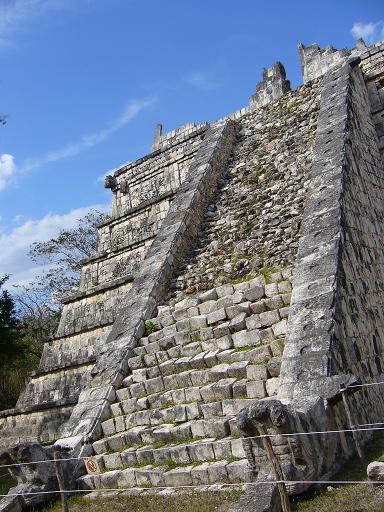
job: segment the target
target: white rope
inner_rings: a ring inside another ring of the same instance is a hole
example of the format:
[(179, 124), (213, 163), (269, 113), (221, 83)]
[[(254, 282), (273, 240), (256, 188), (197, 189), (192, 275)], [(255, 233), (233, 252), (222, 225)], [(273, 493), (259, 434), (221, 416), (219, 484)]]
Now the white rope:
[[(334, 481), (318, 480), (310, 481), (280, 480), (276, 481), (266, 480), (267, 481), (262, 481), (238, 483), (227, 483), (203, 485), (158, 486), (148, 487), (140, 487), (141, 490), (166, 490), (171, 489), (175, 490), (182, 489), (206, 488), (229, 487), (235, 487), (258, 485), (294, 484), (319, 485), (353, 485), (366, 484), (373, 485), (377, 482), (372, 482), (367, 480), (361, 481)], [(34, 492), (20, 493), (0, 494), (0, 497), (13, 496), (21, 496), (42, 495), (66, 493), (82, 493), (105, 492), (124, 492), (129, 491), (130, 488), (107, 488), (105, 489), (86, 489), (66, 490), (48, 491)]]
[[(290, 433), (268, 434), (238, 438), (237, 439), (248, 440), (279, 437), (290, 437), (314, 435), (334, 434), (343, 433), (349, 433), (361, 431), (369, 431), (384, 430), (384, 426), (367, 428), (366, 426), (373, 425), (384, 425), (383, 421), (378, 423), (366, 424), (358, 425), (354, 428), (346, 429), (322, 431), (298, 432), (294, 433)], [(42, 463), (57, 462), (77, 460), (85, 460), (91, 457), (71, 457), (73, 458), (51, 459), (37, 461), (14, 463), (15, 464), (0, 465), (0, 468), (6, 468), (17, 467), (23, 465), (34, 465)], [(191, 446), (195, 444), (199, 446), (227, 443), (236, 439), (225, 439), (221, 440), (206, 441), (195, 443), (185, 443), (186, 445)], [(141, 453), (145, 453), (153, 451), (155, 449), (142, 449), (138, 448), (137, 450)], [(169, 444), (172, 448), (172, 443)]]

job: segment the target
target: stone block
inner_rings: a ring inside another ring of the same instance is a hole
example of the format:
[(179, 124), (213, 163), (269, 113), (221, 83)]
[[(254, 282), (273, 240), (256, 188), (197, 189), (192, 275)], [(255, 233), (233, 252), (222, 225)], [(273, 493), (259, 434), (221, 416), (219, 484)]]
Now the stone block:
[(284, 307), (279, 309), (279, 313), (281, 318), (288, 318), (289, 314), (290, 307), (288, 306)]
[(277, 394), (279, 388), (280, 382), (280, 378), (276, 377), (275, 377), (268, 379), (265, 384), (266, 386), (266, 391), (268, 396), (272, 396)]
[(191, 331), (198, 331), (203, 328), (207, 327), (207, 317), (204, 315), (198, 315), (200, 316), (191, 317), (190, 320), (190, 325)]
[(267, 309), (265, 302), (265, 298), (261, 300), (250, 304), (250, 310), (252, 314), (259, 314), (268, 310)]
[(163, 477), (165, 486), (176, 487), (188, 486), (192, 485), (192, 479), (191, 474), (192, 466), (185, 466), (187, 467), (182, 467), (171, 470), (163, 473)]
[[(128, 359), (128, 366), (129, 366), (131, 370), (139, 368), (143, 367), (142, 366), (142, 358), (141, 356), (138, 356)], [(130, 375), (123, 380), (123, 385), (125, 385), (124, 382), (127, 378), (129, 380)]]
[(191, 462), (203, 462), (213, 460), (215, 459), (214, 451), (213, 446), (214, 448), (214, 443), (210, 443), (208, 440), (204, 439), (203, 443), (198, 442), (192, 443), (188, 446), (188, 448), (190, 455)]
[(207, 315), (212, 312), (217, 310), (218, 309), (217, 302), (216, 300), (209, 300), (205, 302), (200, 304), (198, 308), (201, 315)]
[(212, 327), (207, 327), (200, 329), (199, 333), (201, 342), (202, 341), (206, 341), (213, 338), (213, 331)]
[(102, 422), (102, 427), (103, 433), (105, 436), (109, 436), (115, 434), (116, 432), (115, 422), (114, 418)]
[(260, 315), (258, 314), (254, 314), (245, 319), (246, 327), (249, 331), (250, 330), (260, 329), (262, 325), (261, 326)]
[(265, 398), (266, 396), (266, 392), (265, 385), (264, 381), (251, 381), (246, 384), (247, 394), (248, 398), (253, 398), (258, 399)]
[(266, 284), (265, 277), (262, 275), (261, 275), (254, 278), (249, 281), (250, 288), (257, 286), (264, 287)]
[(235, 439), (231, 441), (231, 449), (233, 457), (240, 459), (244, 459), (246, 458), (246, 454), (243, 445), (243, 440), (241, 439)]
[(195, 307), (199, 305), (200, 299), (197, 297), (189, 296), (175, 304), (175, 310), (193, 307)]
[(203, 303), (210, 300), (217, 300), (218, 296), (215, 288), (214, 288), (199, 294), (199, 299), (201, 303)]
[(117, 480), (117, 487), (125, 489), (126, 488), (134, 487), (137, 485), (135, 469), (131, 468), (128, 468), (121, 471)]
[(233, 295), (229, 295), (218, 299), (217, 302), (217, 309), (226, 308), (232, 306), (233, 306)]
[(243, 312), (241, 313), (240, 313), (231, 320), (229, 326), (232, 333), (235, 332), (243, 330), (246, 328), (247, 313)]
[(236, 381), (233, 386), (233, 398), (243, 398), (247, 396), (246, 390), (246, 386), (247, 380), (243, 379)]
[(242, 379), (246, 377), (246, 370), (248, 363), (249, 365), (248, 361), (241, 361), (230, 364), (228, 367), (228, 371), (227, 372), (229, 377), (238, 379)]
[(193, 420), (195, 421), (191, 421), (190, 427), (191, 429), (192, 437), (195, 438), (202, 438), (206, 437), (205, 420)]
[(193, 484), (198, 486), (203, 485), (207, 485), (208, 483), (208, 463), (204, 463), (197, 466), (192, 467), (191, 471), (191, 475)]
[(231, 445), (231, 441), (229, 440), (220, 440), (213, 443), (214, 459), (217, 460), (223, 460), (230, 459), (232, 456)]
[(172, 345), (171, 345), (166, 349), (171, 349), (174, 344), (179, 345), (185, 345), (190, 343), (191, 341), (191, 336), (190, 331), (181, 331), (183, 332), (178, 332), (173, 335), (172, 340)]
[(176, 322), (176, 328), (178, 332), (189, 331), (190, 327), (190, 319), (188, 318), (186, 319), (180, 320)]
[(159, 377), (152, 379), (147, 380), (144, 384), (145, 385), (145, 389), (147, 394), (151, 394), (160, 392), (165, 389), (164, 388), (163, 378), (160, 375)]
[(251, 471), (249, 466), (248, 461), (243, 459), (243, 460), (236, 461), (229, 463), (226, 467), (227, 474), (231, 483), (237, 483), (250, 481), (250, 477)]
[(210, 377), (211, 382), (215, 382), (220, 379), (229, 377), (228, 376), (228, 364), (223, 363), (217, 365), (210, 369), (209, 373)]
[(242, 304), (238, 304), (226, 308), (226, 311), (228, 319), (231, 320), (241, 313), (246, 313), (248, 316), (250, 313), (250, 303), (248, 302), (243, 302)]
[(186, 402), (198, 402), (202, 400), (200, 389), (201, 388), (193, 386), (185, 389), (185, 394)]
[(211, 402), (215, 400), (215, 396), (213, 388), (212, 389), (213, 384), (209, 384), (205, 386), (203, 386), (200, 388), (200, 392), (201, 396), (205, 403), (206, 402)]
[(213, 328), (213, 334), (215, 338), (219, 338), (228, 335), (230, 335), (232, 331), (230, 327), (230, 323), (228, 322), (222, 322), (217, 326)]
[(182, 347), (182, 352), (183, 356), (191, 357), (195, 356), (200, 353), (201, 353), (201, 347), (200, 343), (196, 342), (192, 342)]
[(172, 314), (177, 324), (178, 321), (188, 319), (188, 309), (186, 308), (182, 308), (184, 309), (180, 309), (174, 310)]
[(230, 284), (225, 284), (216, 288), (216, 292), (219, 299), (220, 298), (228, 295), (232, 295), (234, 293), (234, 289), (232, 285)]
[(208, 403), (202, 404), (200, 405), (203, 416), (205, 420), (206, 420), (222, 416), (222, 409), (221, 402), (210, 402), (212, 403)]
[(145, 387), (143, 382), (139, 383), (138, 383), (131, 385), (130, 390), (130, 392), (133, 398), (138, 398), (147, 394)]
[(246, 373), (247, 379), (252, 380), (267, 380), (268, 376), (267, 371), (267, 367), (264, 365), (249, 365), (246, 370)]
[(255, 346), (260, 344), (260, 334), (258, 330), (243, 330), (232, 334), (233, 345), (235, 348), (239, 348), (249, 346)]
[(133, 381), (134, 383), (141, 382), (147, 380), (147, 373), (146, 369), (137, 369), (132, 371), (132, 375)]
[(225, 378), (213, 384), (213, 389), (216, 400), (220, 401), (223, 400), (232, 398), (233, 394), (232, 391), (232, 387), (236, 379), (232, 378)]
[(245, 292), (244, 296), (246, 300), (251, 302), (255, 302), (261, 299), (265, 296), (265, 290), (264, 286), (254, 286), (250, 288)]
[(230, 434), (229, 423), (227, 419), (218, 419), (210, 419), (204, 420), (205, 437), (211, 437), (220, 438), (228, 436)]
[(226, 320), (226, 313), (224, 308), (221, 308), (207, 315), (207, 324), (210, 325), (214, 324), (218, 322)]
[(94, 450), (97, 455), (105, 453), (108, 449), (107, 442), (107, 440), (103, 439), (102, 439), (95, 441), (92, 445)]
[(136, 447), (131, 447), (125, 450), (124, 450), (120, 453), (121, 459), (123, 466), (132, 466), (137, 465)]
[(261, 326), (264, 327), (269, 327), (279, 322), (280, 320), (279, 314), (278, 311), (265, 311), (267, 312), (260, 313), (259, 317), (260, 317)]
[(265, 287), (265, 293), (266, 297), (271, 297), (278, 294), (278, 288), (276, 283), (272, 283), (270, 284), (266, 284)]
[(225, 483), (229, 481), (228, 474), (226, 470), (226, 466), (228, 465), (228, 461), (217, 461), (209, 464), (208, 469), (208, 476), (210, 484), (219, 483)]
[(278, 283), (278, 289), (279, 293), (283, 294), (286, 293), (291, 293), (292, 289), (292, 286), (290, 282), (288, 281), (282, 281)]
[(169, 454), (170, 458), (174, 463), (181, 464), (188, 464), (191, 462), (188, 449), (186, 446), (179, 445), (181, 446), (173, 446), (169, 447)]
[(287, 333), (287, 328), (288, 326), (287, 321), (288, 320), (284, 319), (279, 322), (273, 325), (272, 324), (272, 329), (275, 336), (279, 336), (284, 335)]

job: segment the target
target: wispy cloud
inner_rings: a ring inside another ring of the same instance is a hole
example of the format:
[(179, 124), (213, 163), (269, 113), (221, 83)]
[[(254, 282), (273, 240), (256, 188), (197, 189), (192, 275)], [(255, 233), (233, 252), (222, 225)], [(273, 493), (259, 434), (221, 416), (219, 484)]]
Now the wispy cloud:
[(64, 147), (35, 158), (28, 158), (20, 167), (20, 172), (27, 172), (48, 163), (54, 162), (78, 155), (80, 153), (95, 146), (106, 140), (136, 117), (140, 112), (146, 109), (157, 100), (153, 97), (148, 99), (133, 100), (127, 104), (122, 114), (110, 124), (110, 126), (92, 134), (83, 136), (79, 141), (68, 145)]
[(213, 90), (221, 87), (221, 84), (209, 74), (201, 71), (196, 71), (189, 74), (184, 77), (184, 81), (193, 87), (206, 91)]
[(109, 211), (109, 205), (102, 204), (74, 209), (64, 214), (60, 214), (50, 213), (39, 219), (28, 219), (8, 233), (0, 233), (0, 276), (6, 274), (10, 274), (11, 278), (9, 284), (27, 284), (46, 267), (38, 266), (32, 262), (28, 256), (29, 248), (34, 241), (44, 241), (56, 236), (61, 229), (69, 229), (75, 227), (78, 223), (79, 219), (84, 217), (91, 209), (96, 209), (100, 211)]
[(4, 189), (7, 185), (10, 179), (16, 171), (16, 166), (14, 162), (14, 156), (10, 154), (5, 153), (5, 154), (0, 155), (0, 190)]
[(384, 24), (381, 20), (377, 22), (370, 22), (366, 23), (360, 22), (355, 22), (351, 30), (352, 35), (356, 39), (363, 38), (369, 45), (379, 40), (384, 38)]
[(30, 21), (45, 12), (49, 10), (60, 8), (60, 9), (67, 8), (72, 2), (72, 0), (0, 0), (0, 46), (12, 46), (13, 43), (12, 38), (15, 32), (26, 26)]

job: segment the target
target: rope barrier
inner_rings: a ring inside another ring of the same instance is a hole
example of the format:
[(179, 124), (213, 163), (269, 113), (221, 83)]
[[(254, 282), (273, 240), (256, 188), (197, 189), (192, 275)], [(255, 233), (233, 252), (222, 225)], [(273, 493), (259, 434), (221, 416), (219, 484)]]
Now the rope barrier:
[[(298, 432), (294, 433), (290, 433), (268, 434), (238, 438), (246, 440), (281, 437), (293, 437), (313, 435), (335, 434), (342, 433), (350, 433), (362, 431), (375, 431), (384, 430), (384, 426), (367, 428), (371, 425), (384, 425), (384, 422), (379, 422), (377, 423), (357, 425), (355, 428), (345, 429), (322, 431)], [(25, 465), (33, 465), (52, 462), (60, 462), (78, 460), (85, 460), (90, 457), (70, 457), (72, 458), (51, 459), (36, 461), (15, 463), (13, 464), (0, 465), (0, 468), (10, 468)], [(199, 446), (227, 443), (233, 441), (230, 439), (222, 439), (224, 440), (219, 440), (196, 442)], [(137, 449), (142, 453), (153, 451), (153, 449)], [(189, 443), (190, 446), (196, 443)]]
[[(255, 486), (269, 484), (286, 484), (326, 485), (355, 485), (366, 484), (373, 485), (376, 483), (366, 480), (360, 481), (350, 480), (352, 481), (310, 480), (306, 481), (292, 480), (265, 480), (267, 481), (262, 481), (238, 483), (231, 483), (191, 485), (169, 486), (140, 487), (141, 490), (163, 490), (174, 489), (172, 490), (184, 489), (226, 487)], [(107, 488), (105, 489), (83, 489), (48, 491), (34, 492), (20, 493), (0, 494), (0, 497), (13, 496), (24, 496), (43, 495), (54, 494), (71, 493), (69, 494), (78, 493), (109, 492), (126, 492), (130, 488)]]

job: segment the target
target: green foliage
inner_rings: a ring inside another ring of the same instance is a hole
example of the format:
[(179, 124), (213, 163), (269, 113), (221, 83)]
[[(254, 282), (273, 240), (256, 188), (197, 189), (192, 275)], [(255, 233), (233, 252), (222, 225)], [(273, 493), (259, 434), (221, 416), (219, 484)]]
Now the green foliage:
[(151, 321), (147, 321), (145, 325), (145, 336), (148, 336), (153, 333), (159, 330), (159, 328), (155, 323)]

